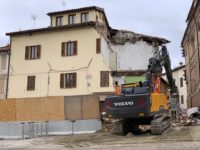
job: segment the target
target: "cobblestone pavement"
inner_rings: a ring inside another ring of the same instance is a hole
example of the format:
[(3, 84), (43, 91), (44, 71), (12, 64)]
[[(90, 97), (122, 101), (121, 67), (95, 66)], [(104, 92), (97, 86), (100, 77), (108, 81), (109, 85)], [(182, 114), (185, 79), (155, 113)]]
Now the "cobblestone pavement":
[(77, 150), (81, 149), (86, 150), (123, 150), (130, 150), (134, 149), (139, 150), (200, 150), (200, 126), (192, 126), (190, 127), (182, 127), (170, 128), (162, 135), (154, 136), (149, 133), (148, 132), (140, 135), (135, 135), (129, 134), (126, 136), (118, 136), (105, 132), (101, 132), (93, 134), (88, 134), (69, 136), (60, 136), (44, 137), (32, 139), (24, 140), (0, 140), (0, 150), (43, 150), (47, 149), (54, 150), (68, 150), (73, 149)]

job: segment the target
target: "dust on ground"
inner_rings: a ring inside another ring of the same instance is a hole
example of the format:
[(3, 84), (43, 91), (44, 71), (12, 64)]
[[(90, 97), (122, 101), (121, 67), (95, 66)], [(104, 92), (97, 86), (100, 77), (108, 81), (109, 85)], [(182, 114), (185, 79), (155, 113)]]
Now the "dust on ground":
[(187, 127), (171, 127), (166, 130), (163, 134), (164, 135), (152, 135), (148, 132), (138, 135), (134, 135), (130, 133), (128, 135), (124, 136), (120, 136), (114, 135), (109, 132), (106, 132), (102, 131), (92, 134), (71, 135), (67, 136), (54, 136), (44, 137), (26, 140), (11, 140), (13, 141), (4, 140), (0, 141), (0, 149), (6, 148), (10, 148), (10, 149), (14, 148), (27, 149), (60, 149), (58, 150), (65, 149), (73, 149), (71, 148), (80, 149), (86, 149), (90, 147), (93, 147), (98, 146), (96, 147), (106, 146), (111, 147), (115, 145), (129, 145), (133, 144), (164, 143), (186, 142), (196, 142), (200, 143), (200, 126), (191, 126)]

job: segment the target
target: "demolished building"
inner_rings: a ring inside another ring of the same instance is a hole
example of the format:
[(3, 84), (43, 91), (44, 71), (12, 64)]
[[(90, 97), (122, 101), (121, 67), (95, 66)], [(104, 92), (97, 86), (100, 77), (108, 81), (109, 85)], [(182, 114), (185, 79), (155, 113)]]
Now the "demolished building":
[[(109, 24), (103, 8), (94, 6), (48, 13), (47, 15), (50, 16), (51, 24), (48, 28), (34, 29), (7, 33), (6, 35), (10, 36), (11, 44), (10, 70), (9, 75), (7, 95), (9, 100), (13, 101), (15, 110), (12, 120), (8, 115), (7, 121), (24, 121), (59, 120), (79, 120), (79, 124), (85, 124), (92, 121), (95, 125), (99, 121), (100, 117), (100, 103), (104, 101), (105, 96), (113, 94), (114, 90), (113, 86), (116, 80), (122, 84), (132, 82), (136, 82), (139, 80), (144, 80), (144, 75), (147, 69), (148, 62), (149, 58), (153, 56), (155, 52), (161, 45), (170, 42), (164, 38), (154, 37), (136, 33), (129, 31), (112, 29)], [(3, 115), (5, 111), (0, 113), (0, 121)], [(47, 102), (49, 107), (55, 109), (46, 109)], [(30, 109), (26, 108), (30, 105)]]

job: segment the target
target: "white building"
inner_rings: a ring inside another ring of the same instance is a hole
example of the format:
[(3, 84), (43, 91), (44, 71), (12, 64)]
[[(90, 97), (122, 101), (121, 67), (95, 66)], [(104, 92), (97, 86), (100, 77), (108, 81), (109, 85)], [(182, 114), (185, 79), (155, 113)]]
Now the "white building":
[[(181, 63), (181, 65), (177, 67), (172, 70), (173, 72), (173, 77), (175, 80), (176, 85), (178, 88), (180, 100), (180, 106), (182, 109), (186, 109), (187, 107), (187, 87), (185, 77), (185, 65), (182, 65)], [(166, 79), (166, 75), (162, 76), (165, 78), (163, 79)]]

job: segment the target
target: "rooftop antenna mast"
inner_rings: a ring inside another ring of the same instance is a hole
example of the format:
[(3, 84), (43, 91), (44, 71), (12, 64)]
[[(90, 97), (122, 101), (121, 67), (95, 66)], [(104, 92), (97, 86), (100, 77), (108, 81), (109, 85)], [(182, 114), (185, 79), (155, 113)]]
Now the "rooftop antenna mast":
[(36, 14), (32, 14), (31, 17), (32, 22), (33, 20), (33, 28), (35, 28), (36, 21), (37, 19), (37, 15)]
[(66, 7), (66, 2), (64, 1), (62, 1), (62, 5), (65, 10)]

